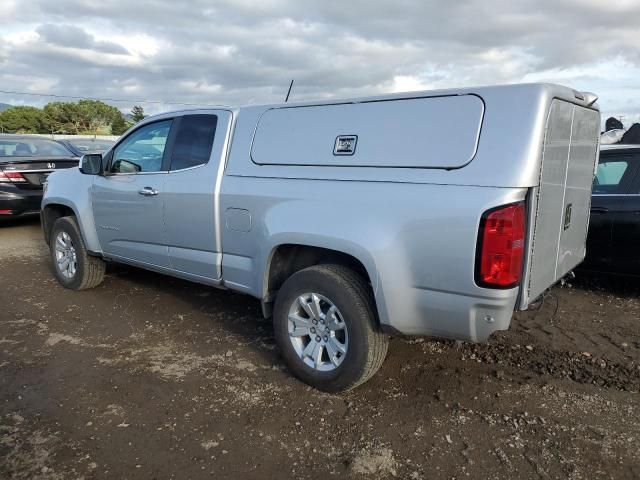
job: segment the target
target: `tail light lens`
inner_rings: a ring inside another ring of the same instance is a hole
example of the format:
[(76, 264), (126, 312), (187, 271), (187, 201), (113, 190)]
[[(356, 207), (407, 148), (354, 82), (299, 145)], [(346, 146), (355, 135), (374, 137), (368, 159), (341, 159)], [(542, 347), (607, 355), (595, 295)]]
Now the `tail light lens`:
[(525, 241), (525, 202), (519, 202), (487, 211), (483, 214), (480, 225), (476, 263), (476, 283), (480, 286), (492, 288), (511, 288), (519, 284), (521, 278)]
[(0, 182), (9, 183), (11, 182), (22, 183), (26, 182), (26, 180), (22, 174), (18, 172), (9, 172), (0, 170)]

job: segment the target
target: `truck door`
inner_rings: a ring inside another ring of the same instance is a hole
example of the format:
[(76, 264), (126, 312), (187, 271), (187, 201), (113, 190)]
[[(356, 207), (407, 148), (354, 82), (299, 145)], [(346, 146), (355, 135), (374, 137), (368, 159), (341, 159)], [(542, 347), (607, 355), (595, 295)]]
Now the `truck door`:
[(635, 170), (635, 175), (631, 177), (625, 193), (617, 197), (619, 202), (618, 207), (614, 213), (613, 218), (612, 251), (612, 264), (614, 270), (621, 273), (640, 274), (640, 154), (627, 157), (631, 170)]
[(612, 266), (614, 248), (613, 239), (613, 232), (614, 218), (619, 212), (625, 200), (624, 195), (628, 185), (634, 174), (634, 168), (630, 164), (628, 155), (612, 154), (602, 150), (594, 179), (589, 229), (587, 241), (587, 252), (584, 267), (588, 269), (603, 270), (609, 270)]
[(173, 119), (166, 119), (144, 125), (131, 133), (117, 144), (105, 157), (105, 161), (107, 170), (104, 175), (96, 177), (92, 189), (92, 206), (97, 232), (101, 246), (105, 255), (127, 259), (149, 265), (169, 267), (168, 250), (163, 222), (164, 185), (168, 163), (167, 147), (171, 140)]
[(222, 257), (220, 233), (219, 200), (219, 190), (226, 154), (227, 137), (232, 117), (232, 112), (222, 110), (181, 116), (177, 120), (177, 131), (170, 161), (170, 169), (164, 185), (165, 205), (165, 224), (171, 268), (177, 271), (205, 281), (216, 283), (222, 277), (221, 268)]

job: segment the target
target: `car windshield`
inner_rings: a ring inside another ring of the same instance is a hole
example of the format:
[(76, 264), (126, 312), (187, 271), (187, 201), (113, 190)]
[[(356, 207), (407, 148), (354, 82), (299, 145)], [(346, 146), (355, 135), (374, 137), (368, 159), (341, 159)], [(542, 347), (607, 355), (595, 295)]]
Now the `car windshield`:
[(27, 138), (21, 137), (14, 139), (4, 138), (0, 139), (0, 157), (34, 157), (57, 156), (63, 156), (68, 157), (73, 155), (66, 148), (54, 141), (42, 138)]
[(109, 149), (115, 142), (107, 140), (85, 139), (67, 139), (74, 147), (83, 152), (92, 151), (105, 151)]

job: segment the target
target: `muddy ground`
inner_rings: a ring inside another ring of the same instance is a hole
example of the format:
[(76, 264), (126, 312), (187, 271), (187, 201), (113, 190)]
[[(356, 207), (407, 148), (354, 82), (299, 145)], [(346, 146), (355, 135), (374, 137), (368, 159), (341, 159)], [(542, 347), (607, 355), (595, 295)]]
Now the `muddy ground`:
[(246, 478), (405, 478), (409, 479), (470, 478), (640, 478), (640, 281), (579, 278), (570, 286), (556, 287), (538, 310), (516, 314), (511, 330), (495, 336), (486, 346), (418, 338), (393, 338), (385, 365), (371, 381), (346, 395), (327, 395), (310, 389), (290, 376), (275, 349), (270, 323), (262, 320), (257, 300), (122, 266), (112, 266), (102, 287), (79, 293), (61, 288), (52, 277), (37, 219), (4, 221), (0, 226), (0, 478), (38, 479), (107, 478), (129, 479)]

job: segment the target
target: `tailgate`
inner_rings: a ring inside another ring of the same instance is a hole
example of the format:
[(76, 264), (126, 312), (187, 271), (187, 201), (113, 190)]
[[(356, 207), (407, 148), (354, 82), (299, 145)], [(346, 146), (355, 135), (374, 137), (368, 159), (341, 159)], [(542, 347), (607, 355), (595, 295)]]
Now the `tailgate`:
[(539, 186), (533, 189), (531, 197), (530, 233), (528, 259), (528, 266), (526, 270), (520, 307), (525, 308), (548, 288), (584, 260), (587, 230), (589, 219), (593, 176), (597, 159), (600, 116), (598, 111), (556, 99), (552, 102), (547, 123), (543, 151), (542, 167)]

